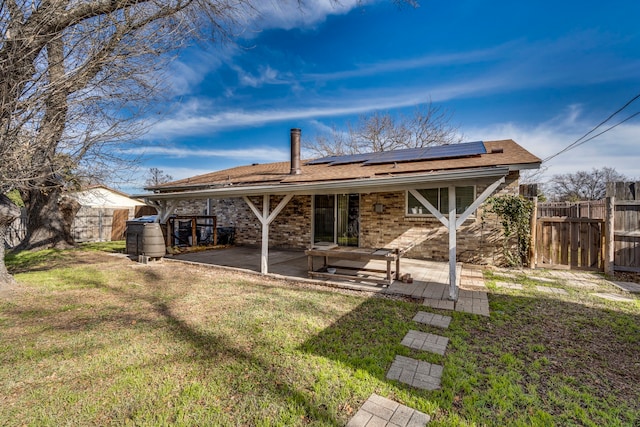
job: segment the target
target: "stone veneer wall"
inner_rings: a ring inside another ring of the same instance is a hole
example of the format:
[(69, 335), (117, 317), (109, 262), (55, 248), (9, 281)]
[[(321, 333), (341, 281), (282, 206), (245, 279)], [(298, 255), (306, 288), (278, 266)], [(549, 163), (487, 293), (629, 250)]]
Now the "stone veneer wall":
[[(419, 259), (448, 260), (448, 231), (435, 217), (410, 217), (405, 215), (405, 191), (360, 194), (360, 247), (380, 247), (401, 248), (416, 243), (406, 256)], [(468, 219), (457, 232), (457, 259), (462, 262), (499, 265), (503, 262), (502, 249), (502, 226), (494, 215), (484, 214), (482, 205), (473, 217)], [(281, 248), (307, 248), (311, 240), (312, 221), (311, 196), (295, 196), (280, 213), (271, 225), (269, 233), (269, 246)], [(260, 246), (261, 242), (261, 224), (242, 198), (211, 199), (212, 214), (216, 215), (218, 227), (236, 226), (236, 244)], [(197, 215), (206, 212), (207, 200), (182, 201), (176, 211), (177, 215)], [(518, 194), (518, 172), (512, 172), (498, 190), (497, 194)], [(476, 184), (476, 194), (480, 195), (491, 182)], [(270, 211), (274, 209), (283, 197), (271, 196)], [(250, 198), (258, 209), (262, 210), (262, 197)], [(375, 213), (373, 207), (375, 203), (383, 203), (384, 213)]]
[[(394, 192), (362, 194), (360, 202), (360, 247), (379, 247), (400, 248), (416, 244), (406, 255), (411, 258), (436, 260), (443, 261), (448, 260), (448, 230), (435, 217), (410, 217), (405, 215), (405, 191)], [(483, 206), (481, 206), (474, 217), (467, 219), (457, 233), (457, 261), (479, 264), (501, 264), (503, 260), (502, 252), (502, 227), (495, 215), (486, 214), (483, 220)], [(498, 189), (497, 194), (518, 194), (518, 172), (507, 175), (506, 182)], [(476, 184), (476, 194), (480, 195), (490, 183)], [(373, 207), (374, 203), (383, 203), (384, 213), (375, 213)]]

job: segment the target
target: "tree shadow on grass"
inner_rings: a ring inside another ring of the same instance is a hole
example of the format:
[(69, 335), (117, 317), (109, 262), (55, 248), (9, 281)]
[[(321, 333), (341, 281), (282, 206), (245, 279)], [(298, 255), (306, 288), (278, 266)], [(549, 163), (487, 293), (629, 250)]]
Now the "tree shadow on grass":
[(364, 370), (374, 377), (384, 380), (386, 376), (386, 372), (397, 355), (413, 356), (424, 360), (441, 361), (441, 356), (426, 353), (420, 354), (401, 345), (402, 339), (410, 329), (424, 329), (422, 325), (412, 324), (411, 320), (417, 311), (419, 306), (413, 303), (404, 302), (379, 298), (369, 298), (353, 310), (344, 315), (330, 326), (303, 343), (299, 348), (301, 351), (334, 360), (351, 367), (355, 370)]
[[(490, 295), (491, 318), (462, 313), (446, 313), (455, 317), (449, 329), (430, 331), (451, 338), (445, 356), (439, 360), (422, 352), (410, 352), (399, 343), (408, 329), (419, 329), (423, 327), (410, 320), (418, 310), (441, 312), (424, 307), (375, 299), (368, 300), (301, 345), (299, 350), (346, 364), (355, 370), (362, 369), (383, 381), (396, 353), (445, 365), (441, 389), (432, 395), (445, 410), (453, 410), (464, 417), (502, 425), (520, 422), (531, 422), (530, 414), (538, 410), (569, 423), (595, 422), (604, 425), (611, 423), (606, 412), (619, 411), (612, 417), (631, 424), (640, 420), (640, 368), (640, 314), (631, 302), (624, 310), (613, 304), (593, 302), (584, 303), (545, 296), (528, 296), (494, 293)], [(513, 395), (504, 394), (510, 386), (522, 391)], [(503, 387), (496, 387), (495, 381), (506, 381)], [(584, 401), (583, 391), (593, 397)], [(521, 409), (510, 416), (508, 412), (514, 408)]]

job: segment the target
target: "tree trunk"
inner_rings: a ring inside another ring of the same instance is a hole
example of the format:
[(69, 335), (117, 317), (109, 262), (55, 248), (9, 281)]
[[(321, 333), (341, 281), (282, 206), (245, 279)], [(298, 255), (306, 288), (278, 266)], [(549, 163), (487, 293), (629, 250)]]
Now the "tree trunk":
[(5, 238), (8, 227), (14, 220), (20, 216), (20, 209), (7, 197), (1, 194), (0, 195), (0, 290), (2, 290), (16, 284), (15, 280), (13, 278), (9, 273), (6, 268), (4, 260), (5, 254)]
[(46, 190), (33, 189), (22, 192), (22, 196), (27, 212), (26, 235), (22, 242), (17, 246), (15, 250), (37, 250), (51, 248), (63, 249), (73, 247), (75, 243), (71, 231), (71, 226), (75, 216), (80, 208), (80, 204), (75, 200), (61, 196), (61, 190), (57, 188), (50, 188)]

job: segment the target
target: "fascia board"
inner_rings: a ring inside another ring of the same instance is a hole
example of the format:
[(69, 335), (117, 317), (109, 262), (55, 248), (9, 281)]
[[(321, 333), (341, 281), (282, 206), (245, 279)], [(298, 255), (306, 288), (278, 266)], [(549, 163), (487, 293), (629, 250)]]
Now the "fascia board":
[(198, 198), (226, 198), (231, 197), (254, 196), (267, 194), (274, 195), (284, 195), (288, 194), (299, 195), (327, 194), (336, 193), (351, 193), (393, 191), (415, 188), (415, 185), (445, 182), (455, 182), (485, 178), (505, 176), (509, 173), (509, 167), (494, 167), (490, 168), (449, 171), (418, 175), (368, 178), (364, 179), (293, 184), (284, 184), (261, 186), (228, 186), (220, 188), (175, 192), (144, 194), (131, 196), (148, 200), (182, 200)]

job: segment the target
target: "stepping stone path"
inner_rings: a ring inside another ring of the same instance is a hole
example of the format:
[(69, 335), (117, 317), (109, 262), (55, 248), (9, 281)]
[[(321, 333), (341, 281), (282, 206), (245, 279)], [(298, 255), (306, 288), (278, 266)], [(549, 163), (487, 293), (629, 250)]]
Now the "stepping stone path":
[(622, 296), (617, 294), (607, 293), (593, 293), (592, 295), (605, 299), (613, 301), (626, 302), (632, 302), (636, 300), (633, 298)]
[[(397, 355), (390, 369), (387, 374), (387, 379), (397, 380), (414, 387), (429, 390), (435, 390), (440, 388), (440, 382), (443, 370), (443, 366), (429, 363), (398, 355)], [(432, 352), (437, 354), (444, 355), (449, 339), (438, 335), (412, 330), (411, 329), (402, 340), (402, 344), (411, 348)], [(452, 319), (451, 317), (420, 311), (412, 319), (416, 322), (447, 329)]]
[(443, 366), (417, 360), (404, 356), (396, 355), (395, 359), (386, 377), (392, 380), (396, 380), (414, 387), (427, 390), (434, 390), (439, 389), (443, 370)]
[(445, 354), (446, 349), (449, 339), (441, 336), (429, 333), (412, 330), (410, 330), (403, 339), (401, 343), (403, 345), (413, 349), (427, 351), (438, 354), (443, 355)]
[(425, 298), (423, 305), (428, 307), (446, 310), (455, 310), (455, 305), (454, 301), (450, 300), (439, 299), (431, 298)]
[[(380, 396), (373, 393), (348, 423), (346, 427), (375, 427), (380, 426), (399, 427), (424, 427), (430, 420), (429, 416), (421, 412)], [(385, 378), (398, 381), (420, 389), (435, 390), (440, 388), (443, 366), (396, 355), (394, 360)], [(402, 344), (415, 349), (433, 352), (444, 356), (449, 338), (419, 331), (410, 330), (404, 338)], [(452, 320), (451, 316), (445, 316), (433, 313), (420, 311), (412, 318), (415, 322), (446, 329)]]
[(421, 323), (445, 329), (448, 327), (452, 319), (450, 316), (445, 316), (433, 313), (419, 311), (412, 320), (418, 323)]
[(496, 286), (500, 288), (503, 288), (517, 290), (523, 290), (523, 286), (521, 284), (502, 282), (496, 282)]
[(564, 289), (552, 287), (544, 286), (536, 286), (535, 289), (541, 292), (557, 294), (564, 295), (568, 295), (568, 292)]
[(610, 281), (611, 284), (623, 290), (624, 291), (634, 293), (640, 293), (640, 284), (631, 282)]
[(372, 394), (347, 424), (346, 427), (376, 427), (380, 426), (407, 427), (424, 427), (430, 421), (430, 417), (426, 414), (375, 394)]
[(557, 283), (557, 280), (549, 278), (540, 277), (536, 276), (532, 276), (534, 277), (529, 277), (533, 280), (540, 282), (546, 283), (550, 283), (554, 284)]

